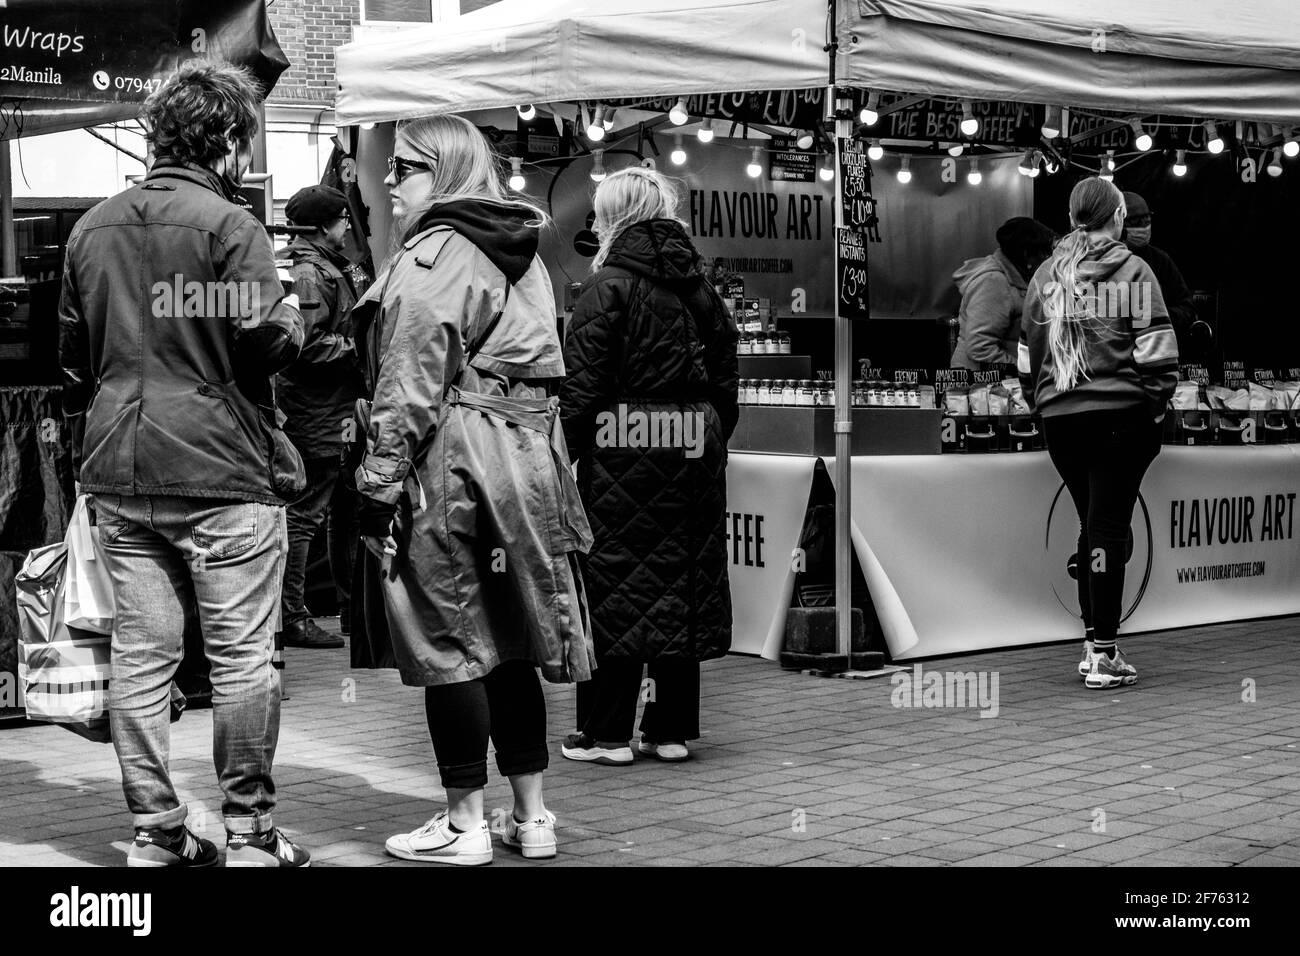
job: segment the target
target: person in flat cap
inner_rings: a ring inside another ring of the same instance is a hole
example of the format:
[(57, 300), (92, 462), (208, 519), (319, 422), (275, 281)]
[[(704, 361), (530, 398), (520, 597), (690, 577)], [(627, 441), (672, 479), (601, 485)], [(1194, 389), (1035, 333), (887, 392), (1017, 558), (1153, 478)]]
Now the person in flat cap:
[(1027, 283), (1041, 263), (1050, 256), (1055, 235), (1049, 227), (1029, 217), (1014, 217), (1003, 223), (994, 235), (999, 248), (989, 255), (965, 261), (952, 276), (962, 297), (958, 320), (959, 325), (956, 345), (950, 360), (951, 367), (979, 371), (1015, 366), (1020, 328), (1020, 319)]
[(1153, 214), (1146, 200), (1137, 192), (1125, 191), (1124, 196), (1127, 213), (1125, 218), (1123, 240), (1130, 250), (1149, 265), (1157, 278), (1179, 345), (1180, 355), (1189, 356), (1200, 353), (1210, 344), (1213, 334), (1208, 324), (1200, 320), (1194, 305), (1192, 293), (1171, 256), (1163, 250), (1151, 244)]
[(343, 253), (349, 219), (347, 198), (341, 191), (321, 184), (300, 189), (286, 204), (285, 213), (290, 225), (312, 229), (295, 236), (287, 248), (295, 290), (303, 306), (304, 342), (299, 359), (277, 378), (277, 398), (286, 418), (284, 430), (302, 456), (307, 474), (307, 488), (287, 507), (288, 549), (282, 592), (282, 634), (284, 647), (342, 648), (344, 639), (323, 629), (311, 618), (305, 604), (305, 580), (309, 547), (322, 523), (328, 520), (329, 564), (346, 622), (346, 600), (351, 578), (352, 543), (357, 539), (355, 496), (340, 479), (340, 457), (345, 424), (351, 421), (355, 401), (361, 394), (361, 378), (354, 345), (350, 313), (360, 291), (353, 286), (351, 264)]

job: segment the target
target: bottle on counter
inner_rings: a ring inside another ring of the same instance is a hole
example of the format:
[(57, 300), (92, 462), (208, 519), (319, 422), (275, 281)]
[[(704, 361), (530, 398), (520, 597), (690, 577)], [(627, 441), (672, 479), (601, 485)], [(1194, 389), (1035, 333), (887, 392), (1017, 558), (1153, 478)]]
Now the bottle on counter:
[(919, 387), (912, 385), (906, 389), (906, 403), (907, 407), (916, 408), (921, 408)]
[(791, 355), (791, 338), (788, 332), (782, 332), (777, 336), (778, 346), (778, 354), (783, 355)]
[(798, 388), (797, 405), (811, 407), (816, 404), (816, 397), (812, 380), (800, 380), (798, 384)]
[(827, 407), (834, 407), (835, 401), (834, 380), (823, 380), (817, 383), (818, 390), (817, 395), (817, 404)]
[(781, 392), (781, 400), (780, 404), (787, 406), (795, 406), (797, 398), (797, 391), (796, 380), (789, 379), (783, 381)]
[(880, 384), (878, 380), (870, 380), (867, 386), (867, 405), (873, 407), (880, 407), (883, 403)]
[(747, 400), (749, 380), (743, 378), (738, 380), (737, 393), (737, 403), (741, 405), (748, 404)]
[(867, 405), (867, 389), (865, 381), (861, 380), (854, 380), (852, 388), (852, 405), (855, 407), (861, 407)]
[(741, 332), (737, 344), (737, 355), (753, 355), (753, 341), (748, 333)]
[(743, 387), (742, 392), (743, 396), (742, 400), (744, 404), (751, 405), (758, 404), (757, 399), (757, 390), (758, 380), (754, 379), (749, 379), (742, 382)]

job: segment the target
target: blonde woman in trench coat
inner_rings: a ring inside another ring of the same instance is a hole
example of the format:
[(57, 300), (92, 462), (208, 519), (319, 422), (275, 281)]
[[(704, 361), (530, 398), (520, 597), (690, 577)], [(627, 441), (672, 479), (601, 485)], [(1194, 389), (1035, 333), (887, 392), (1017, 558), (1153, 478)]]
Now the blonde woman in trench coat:
[(417, 830), (390, 837), (385, 849), (401, 859), (460, 865), (490, 864), (494, 846), (482, 812), (489, 737), (495, 745), (498, 769), (510, 782), (516, 803), (502, 831), (503, 844), (533, 859), (556, 854), (555, 820), (542, 799), (542, 773), (548, 764), (545, 704), (537, 672), (553, 683), (589, 679), (593, 662), (577, 555), (590, 547), (591, 535), (570, 473), (555, 393), (564, 374), (551, 282), (536, 252), (542, 212), (505, 194), (497, 157), (472, 123), (449, 114), (400, 125), (386, 180), (402, 244), (353, 314), (371, 400), (363, 459), (356, 473), (366, 554), (363, 594), (380, 604), (390, 646), (371, 658), (398, 668), (405, 684), (425, 687), (427, 721), (448, 805)]

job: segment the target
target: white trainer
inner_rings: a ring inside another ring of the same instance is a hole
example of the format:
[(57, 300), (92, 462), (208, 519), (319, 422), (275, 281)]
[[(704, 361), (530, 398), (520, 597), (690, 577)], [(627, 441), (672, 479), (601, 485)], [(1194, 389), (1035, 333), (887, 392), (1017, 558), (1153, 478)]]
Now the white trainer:
[(679, 762), (687, 760), (690, 756), (689, 751), (685, 744), (676, 742), (654, 743), (642, 739), (639, 743), (638, 749), (643, 754), (654, 757), (664, 762)]
[(556, 857), (557, 840), (555, 830), (556, 817), (548, 809), (542, 817), (534, 818), (522, 823), (515, 820), (513, 813), (508, 816), (502, 835), (502, 844), (508, 847), (520, 850), (525, 859), (541, 859)]
[(1095, 653), (1093, 642), (1085, 639), (1084, 643), (1083, 656), (1078, 665), (1078, 672), (1081, 677), (1087, 677), (1092, 669), (1092, 659)]
[(448, 812), (443, 809), (422, 826), (409, 833), (392, 836), (386, 841), (385, 848), (390, 855), (407, 860), (469, 866), (491, 864), (493, 855), (491, 837), (487, 822), (483, 822), (469, 831), (458, 833), (451, 830)]

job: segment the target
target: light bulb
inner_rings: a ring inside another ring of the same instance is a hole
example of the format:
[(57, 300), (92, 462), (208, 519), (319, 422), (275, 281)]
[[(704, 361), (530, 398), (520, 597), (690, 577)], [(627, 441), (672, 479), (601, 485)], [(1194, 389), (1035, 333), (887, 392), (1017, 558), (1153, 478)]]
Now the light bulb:
[(962, 120), (960, 126), (961, 133), (968, 137), (974, 137), (979, 131), (979, 121), (974, 115), (972, 101), (966, 100), (962, 102)]
[(796, 141), (797, 148), (801, 150), (810, 150), (814, 141), (814, 137), (812, 131), (805, 131), (800, 134)]
[(1225, 144), (1222, 138), (1218, 134), (1217, 127), (1213, 120), (1208, 120), (1203, 124), (1206, 134), (1206, 144), (1208, 151), (1212, 154), (1217, 155), (1223, 152)]
[(1281, 149), (1275, 149), (1272, 154), (1272, 158), (1267, 168), (1268, 174), (1273, 177), (1280, 177), (1283, 171), (1281, 164)]
[(1039, 169), (1038, 158), (1034, 150), (1027, 150), (1021, 162), (1018, 166), (1018, 172), (1022, 175), (1032, 178), (1037, 177), (1039, 173)]
[(678, 126), (685, 125), (689, 118), (686, 105), (686, 98), (680, 98), (675, 105), (670, 110), (668, 115), (670, 120), (673, 124)]
[(527, 182), (522, 174), (522, 158), (514, 156), (511, 160), (511, 175), (509, 179), (509, 186), (512, 190), (519, 191), (523, 191)]
[(586, 129), (586, 134), (588, 138), (594, 142), (598, 142), (604, 139), (606, 131), (603, 121), (604, 113), (604, 106), (597, 106)]
[(520, 119), (526, 122), (532, 121), (536, 116), (536, 107), (532, 104), (523, 104), (516, 107), (517, 112)]
[(868, 93), (866, 102), (859, 115), (860, 122), (864, 125), (873, 126), (879, 121), (878, 103), (879, 99), (879, 95), (875, 90)]
[(373, 130), (376, 124), (373, 122), (362, 122), (359, 127), (363, 130)]
[(977, 158), (972, 157), (970, 161), (970, 169), (966, 178), (968, 183), (973, 186), (978, 186), (982, 181), (982, 173), (979, 171)]
[(1144, 129), (1139, 118), (1135, 118), (1129, 122), (1134, 135), (1134, 144), (1137, 150), (1145, 152), (1151, 149), (1153, 144), (1153, 139)]
[(757, 146), (752, 149), (751, 159), (746, 168), (747, 175), (752, 178), (757, 178), (762, 175), (763, 167), (761, 162), (760, 151)]
[(1285, 156), (1289, 158), (1294, 158), (1300, 154), (1300, 140), (1293, 138), (1289, 138), (1283, 144), (1282, 149)]
[(714, 138), (714, 132), (711, 119), (705, 119), (697, 131), (696, 135), (700, 143), (706, 144), (711, 142)]
[(1050, 141), (1055, 139), (1060, 136), (1062, 123), (1061, 108), (1057, 106), (1052, 106), (1048, 105), (1046, 109), (1045, 118), (1040, 130), (1042, 136)]
[(900, 161), (900, 167), (896, 174), (896, 178), (900, 184), (906, 184), (910, 182), (912, 178), (912, 174), (910, 170), (910, 156), (902, 155)]
[(828, 182), (833, 180), (835, 176), (835, 172), (833, 164), (828, 160), (819, 168), (819, 177), (824, 182)]
[(603, 162), (604, 149), (597, 149), (592, 151), (593, 161), (593, 166), (589, 177), (595, 182), (602, 182), (606, 177), (606, 173)]
[(614, 126), (614, 115), (617, 109), (611, 106), (605, 114), (603, 118), (602, 124), (605, 130), (608, 131), (612, 130)]
[(884, 150), (877, 139), (871, 139), (867, 151), (867, 155), (870, 160), (874, 162), (878, 162), (883, 158)]
[(1115, 170), (1114, 150), (1107, 150), (1105, 158), (1105, 167), (1107, 171), (1112, 172)]
[(674, 147), (670, 155), (671, 162), (675, 165), (680, 166), (685, 164), (687, 160), (687, 155), (682, 145), (682, 139), (680, 135), (677, 135), (674, 140)]
[(961, 156), (965, 150), (965, 145), (960, 143), (950, 144), (947, 150), (949, 156), (956, 158)]
[(1109, 182), (1113, 181), (1114, 175), (1114, 156), (1113, 151), (1108, 150), (1102, 163), (1098, 175), (1103, 180)]
[(1172, 169), (1173, 174), (1178, 177), (1185, 176), (1187, 172), (1186, 155), (1186, 150), (1180, 149), (1176, 151), (1176, 157)]

